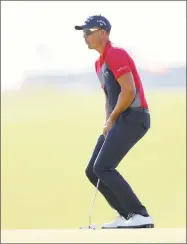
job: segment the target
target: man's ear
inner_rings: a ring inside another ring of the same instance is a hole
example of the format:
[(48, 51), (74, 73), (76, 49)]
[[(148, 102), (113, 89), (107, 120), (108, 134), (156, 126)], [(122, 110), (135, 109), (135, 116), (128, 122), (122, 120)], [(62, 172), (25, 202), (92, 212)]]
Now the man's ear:
[(105, 30), (101, 30), (101, 32), (102, 34), (100, 35), (105, 35), (109, 36), (110, 34), (111, 33)]
[(104, 29), (103, 31), (102, 29), (100, 32), (100, 35), (104, 35), (105, 33)]

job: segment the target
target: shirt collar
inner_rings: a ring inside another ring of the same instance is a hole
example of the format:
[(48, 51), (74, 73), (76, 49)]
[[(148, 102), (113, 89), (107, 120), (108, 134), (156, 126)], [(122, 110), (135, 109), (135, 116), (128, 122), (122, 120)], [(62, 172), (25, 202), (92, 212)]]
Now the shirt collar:
[(111, 41), (108, 41), (105, 47), (103, 52), (100, 57), (102, 60), (105, 60), (106, 55), (111, 46)]

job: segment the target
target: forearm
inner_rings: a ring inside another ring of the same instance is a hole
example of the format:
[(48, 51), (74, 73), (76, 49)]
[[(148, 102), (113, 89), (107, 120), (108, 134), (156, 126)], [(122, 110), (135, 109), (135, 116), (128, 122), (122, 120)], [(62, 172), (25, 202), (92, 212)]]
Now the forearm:
[(113, 120), (117, 120), (118, 116), (119, 118), (120, 113), (127, 109), (131, 104), (133, 100), (135, 95), (135, 91), (131, 90), (133, 91), (128, 91), (122, 90), (119, 95), (118, 98), (117, 104), (116, 105), (113, 111), (110, 115), (110, 118)]

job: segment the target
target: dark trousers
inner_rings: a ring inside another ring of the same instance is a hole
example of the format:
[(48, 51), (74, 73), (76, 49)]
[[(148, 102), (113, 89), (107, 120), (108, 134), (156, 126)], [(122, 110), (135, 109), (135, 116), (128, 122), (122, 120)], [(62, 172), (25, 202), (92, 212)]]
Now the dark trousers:
[(99, 137), (90, 160), (86, 169), (86, 174), (91, 183), (96, 187), (98, 178), (100, 179), (99, 191), (105, 198), (111, 207), (117, 211), (121, 215), (127, 218), (128, 215), (133, 213), (143, 215), (147, 217), (148, 213), (146, 209), (135, 194), (130, 186), (124, 178), (120, 174), (116, 169), (118, 165), (123, 158), (128, 152), (146, 133), (150, 127), (150, 114), (144, 112), (138, 111), (132, 109), (121, 114), (116, 122), (108, 133), (106, 138), (102, 135)]

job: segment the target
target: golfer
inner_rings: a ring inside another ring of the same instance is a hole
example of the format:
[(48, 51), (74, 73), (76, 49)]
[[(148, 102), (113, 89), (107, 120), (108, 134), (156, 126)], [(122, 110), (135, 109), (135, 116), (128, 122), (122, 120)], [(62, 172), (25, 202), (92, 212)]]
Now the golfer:
[(122, 159), (137, 142), (146, 134), (150, 127), (150, 115), (141, 80), (133, 60), (125, 49), (113, 45), (109, 38), (111, 30), (111, 24), (104, 16), (96, 15), (88, 18), (82, 26), (75, 26), (75, 30), (82, 30), (85, 41), (89, 49), (94, 49), (99, 53), (99, 57), (95, 63), (95, 70), (99, 79), (106, 98), (105, 111), (106, 109), (106, 121), (104, 126), (102, 135), (99, 136), (91, 158), (86, 169), (86, 174), (91, 183), (96, 187), (98, 179), (100, 179), (99, 190), (112, 208), (116, 210), (119, 214), (115, 220), (109, 223), (104, 223), (101, 228), (154, 228), (153, 220), (145, 207), (138, 198), (129, 184), (116, 169)]

